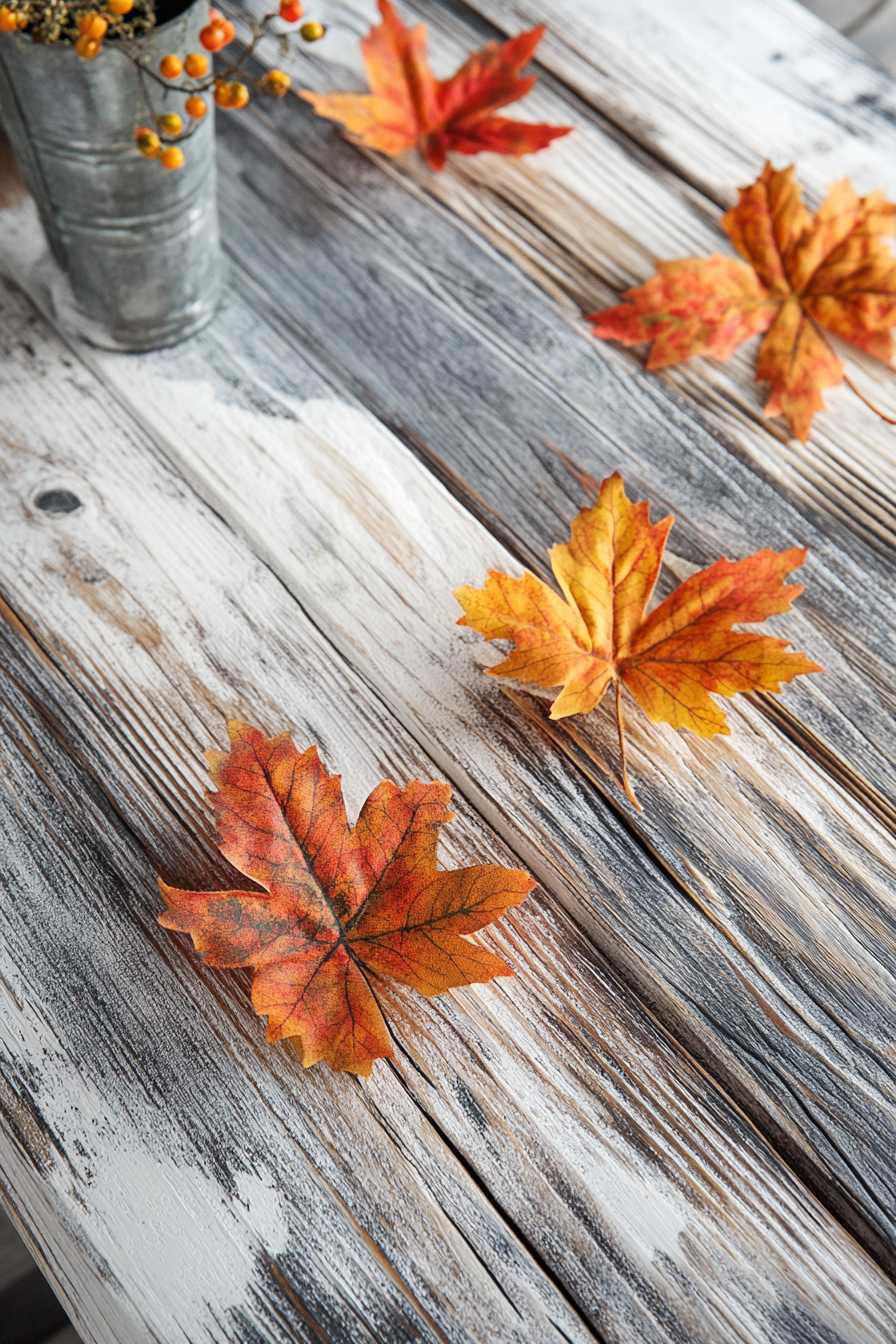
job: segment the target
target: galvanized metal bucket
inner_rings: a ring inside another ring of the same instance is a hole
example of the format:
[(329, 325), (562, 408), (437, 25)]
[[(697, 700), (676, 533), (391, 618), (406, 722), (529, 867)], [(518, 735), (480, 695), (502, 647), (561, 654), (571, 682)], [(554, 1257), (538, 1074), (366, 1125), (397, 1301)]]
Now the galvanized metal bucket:
[[(25, 34), (0, 34), (0, 112), (29, 188), (34, 195), (52, 252), (67, 279), (53, 290), (59, 318), (96, 345), (119, 350), (142, 351), (174, 344), (202, 328), (214, 314), (220, 292), (220, 258), (215, 181), (213, 105), (184, 146), (186, 164), (172, 172), (141, 156), (134, 143), (134, 129), (148, 120), (145, 92), (133, 63), (109, 40), (95, 60), (82, 61), (71, 46), (34, 44)], [(163, 54), (200, 50), (198, 31), (207, 21), (209, 0), (197, 0), (179, 16), (129, 45), (156, 69)], [(183, 112), (184, 97), (146, 80), (155, 110)]]

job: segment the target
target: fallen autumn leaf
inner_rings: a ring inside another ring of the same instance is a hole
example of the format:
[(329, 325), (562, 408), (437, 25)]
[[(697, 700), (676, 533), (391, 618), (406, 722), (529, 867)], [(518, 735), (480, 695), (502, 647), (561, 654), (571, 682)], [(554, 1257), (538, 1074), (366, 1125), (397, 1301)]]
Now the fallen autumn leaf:
[(207, 795), (218, 816), (222, 854), (265, 891), (183, 891), (159, 882), (167, 907), (159, 922), (167, 928), (188, 933), (211, 967), (253, 967), (252, 1005), (268, 1019), (268, 1040), (296, 1036), (305, 1067), (325, 1058), (333, 1068), (367, 1076), (375, 1059), (395, 1053), (371, 982), (387, 975), (432, 997), (450, 988), (514, 974), (503, 960), (465, 937), (497, 919), (529, 894), (535, 882), (524, 872), (490, 864), (444, 872), (436, 868), (439, 828), (451, 819), (449, 785), (442, 783), (379, 784), (364, 804), (355, 826), (348, 824), (339, 777), (328, 774), (313, 746), (300, 755), (287, 733), (269, 739), (248, 724), (229, 723), (230, 753), (209, 752), (210, 774), (219, 792)]
[(410, 30), (403, 24), (389, 0), (378, 0), (382, 21), (360, 43), (371, 93), (321, 95), (305, 89), (299, 93), (319, 115), (341, 122), (355, 141), (394, 157), (416, 144), (433, 171), (442, 170), (449, 150), (468, 155), (489, 151), (518, 156), (544, 148), (553, 140), (570, 132), (571, 127), (526, 123), (494, 115), (497, 109), (523, 98), (536, 83), (536, 76), (520, 77), (520, 71), (529, 62), (545, 31), (543, 25), (500, 44), (492, 41), (470, 56), (460, 69), (447, 80), (435, 80), (426, 58), (427, 34), (423, 23)]
[(490, 570), (484, 589), (462, 586), (454, 594), (466, 613), (457, 624), (472, 627), (488, 640), (512, 640), (515, 650), (487, 674), (542, 688), (563, 687), (550, 708), (553, 720), (588, 712), (598, 705), (611, 682), (614, 686), (624, 789), (634, 805), (639, 805), (628, 781), (621, 688), (627, 687), (651, 721), (687, 728), (701, 736), (729, 733), (724, 714), (709, 693), (731, 696), (740, 691), (775, 691), (799, 674), (824, 670), (801, 654), (788, 651), (787, 641), (731, 629), (736, 622), (755, 623), (788, 609), (803, 587), (783, 583), (787, 575), (803, 563), (806, 549), (795, 548), (779, 553), (765, 549), (737, 563), (722, 559), (687, 579), (648, 615), (647, 606), (657, 580), (672, 517), (650, 524), (648, 502), (629, 502), (618, 471), (601, 483), (596, 504), (581, 511), (572, 524), (570, 543), (554, 546), (548, 554), (563, 596), (528, 571), (521, 579)]
[(657, 274), (644, 284), (625, 293), (623, 303), (588, 317), (597, 337), (617, 339), (627, 345), (652, 341), (647, 369), (661, 369), (702, 353), (725, 361), (749, 335), (765, 333), (757, 359), (756, 380), (771, 383), (765, 415), (783, 414), (799, 440), (807, 441), (815, 411), (825, 409), (821, 391), (845, 381), (884, 421), (894, 422), (871, 405), (845, 374), (845, 366), (830, 345), (824, 329), (889, 363), (895, 350), (890, 329), (896, 324), (896, 260), (884, 240), (896, 234), (896, 207), (879, 192), (859, 198), (846, 179), (835, 185), (814, 217), (804, 206), (793, 166), (776, 172), (768, 162), (756, 182), (739, 190), (740, 202), (723, 216), (722, 223), (743, 261), (721, 255), (656, 262)]

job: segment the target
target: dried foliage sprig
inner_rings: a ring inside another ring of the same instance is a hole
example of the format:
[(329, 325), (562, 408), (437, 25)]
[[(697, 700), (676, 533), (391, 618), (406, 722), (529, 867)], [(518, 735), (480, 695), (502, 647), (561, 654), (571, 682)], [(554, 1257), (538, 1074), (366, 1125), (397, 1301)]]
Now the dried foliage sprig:
[[(208, 109), (203, 94), (212, 91), (216, 105), (222, 109), (241, 110), (251, 100), (245, 67), (262, 38), (270, 32), (275, 21), (280, 19), (289, 24), (297, 23), (305, 14), (300, 0), (281, 0), (278, 10), (272, 11), (258, 20), (250, 20), (251, 38), (237, 59), (215, 74), (208, 56), (197, 52), (189, 53), (183, 58), (173, 53), (163, 56), (156, 72), (146, 61), (137, 59), (147, 105), (151, 113), (152, 125), (143, 125), (135, 131), (136, 146), (145, 157), (158, 159), (164, 168), (175, 169), (185, 162), (181, 144), (194, 133)], [(219, 10), (210, 9), (209, 22), (200, 32), (200, 44), (214, 55), (232, 43), (236, 36), (234, 23)], [(183, 94), (186, 120), (177, 112), (156, 113), (151, 97), (150, 80), (166, 91)], [(291, 79), (283, 70), (271, 69), (253, 83), (257, 92), (282, 98), (290, 88)], [(315, 42), (325, 35), (325, 28), (315, 20), (302, 23), (298, 31), (303, 42)], [(279, 33), (281, 40), (287, 40), (287, 34)]]
[[(0, 8), (0, 32), (21, 32), (36, 42), (72, 44), (80, 58), (91, 61), (99, 55), (107, 39), (115, 41), (115, 48), (137, 66), (151, 123), (137, 127), (134, 137), (139, 152), (170, 170), (180, 168), (185, 161), (181, 143), (190, 138), (209, 109), (203, 94), (211, 92), (218, 107), (237, 111), (247, 105), (251, 96), (244, 69), (259, 43), (278, 19), (293, 25), (305, 16), (301, 0), (281, 0), (280, 7), (257, 20), (249, 19), (251, 38), (237, 59), (215, 73), (209, 55), (199, 52), (165, 54), (155, 69), (133, 40), (153, 30), (156, 21), (153, 0), (103, 0), (101, 5), (84, 0), (11, 0)], [(235, 24), (223, 12), (213, 8), (199, 38), (206, 52), (216, 54), (236, 40)], [(290, 76), (275, 68), (254, 82), (255, 91), (281, 98), (291, 86)], [(154, 84), (169, 93), (184, 95), (183, 114), (176, 111), (157, 111), (151, 95)], [(297, 31), (306, 44), (323, 38), (326, 29), (317, 21), (305, 21)], [(283, 41), (288, 41), (288, 33), (275, 34)]]
[(21, 32), (30, 36), (34, 42), (42, 44), (59, 43), (74, 45), (79, 55), (85, 59), (92, 59), (98, 54), (106, 37), (130, 40), (149, 32), (155, 25), (155, 12), (152, 0), (108, 0), (100, 6), (90, 0), (10, 0), (0, 8), (0, 32)]

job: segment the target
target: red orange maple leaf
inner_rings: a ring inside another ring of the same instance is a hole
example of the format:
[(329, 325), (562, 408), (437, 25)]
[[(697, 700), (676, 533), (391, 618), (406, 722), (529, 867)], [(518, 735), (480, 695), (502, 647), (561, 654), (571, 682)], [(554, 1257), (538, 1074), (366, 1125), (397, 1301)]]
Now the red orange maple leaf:
[(445, 872), (436, 868), (439, 828), (452, 818), (447, 783), (378, 784), (352, 827), (347, 820), (339, 776), (328, 775), (314, 746), (300, 755), (287, 733), (270, 739), (246, 724), (230, 722), (230, 753), (209, 752), (210, 774), (219, 792), (207, 795), (218, 816), (222, 853), (237, 869), (265, 889), (191, 892), (159, 883), (168, 909), (159, 919), (166, 928), (191, 934), (196, 948), (215, 967), (253, 967), (253, 1007), (268, 1019), (268, 1040), (296, 1036), (305, 1067), (325, 1058), (333, 1069), (368, 1075), (375, 1059), (394, 1054), (372, 982), (387, 975), (431, 997), (451, 988), (514, 973), (501, 959), (464, 936), (489, 924), (524, 899), (535, 884), (526, 873), (489, 864)]
[(583, 510), (572, 523), (570, 542), (550, 549), (551, 566), (563, 596), (528, 571), (519, 579), (491, 570), (483, 590), (463, 586), (454, 593), (466, 613), (457, 624), (472, 627), (488, 640), (512, 640), (515, 650), (487, 673), (541, 688), (562, 687), (550, 710), (553, 720), (588, 712), (598, 705), (609, 685), (614, 683), (624, 786), (635, 805), (639, 805), (629, 785), (625, 757), (621, 689), (627, 687), (651, 721), (687, 728), (700, 736), (729, 733), (724, 714), (710, 696), (757, 690), (776, 692), (796, 675), (823, 670), (801, 653), (789, 652), (787, 642), (756, 633), (733, 631), (735, 623), (755, 623), (787, 610), (803, 589), (783, 580), (804, 561), (806, 549), (795, 548), (779, 553), (765, 549), (737, 563), (722, 559), (687, 579), (648, 615), (647, 606), (659, 574), (672, 516), (651, 525), (648, 502), (629, 502), (618, 471), (601, 483), (596, 504)]
[(442, 170), (449, 150), (469, 155), (489, 150), (517, 156), (544, 148), (554, 139), (570, 132), (571, 127), (526, 123), (495, 115), (496, 110), (525, 96), (536, 83), (536, 76), (521, 77), (520, 72), (532, 57), (545, 30), (543, 25), (500, 44), (492, 42), (470, 55), (462, 67), (447, 80), (435, 80), (426, 56), (427, 36), (423, 23), (410, 30), (403, 24), (389, 0), (377, 0), (382, 21), (362, 40), (361, 47), (371, 93), (366, 95), (346, 94), (321, 95), (305, 89), (299, 95), (311, 104), (319, 115), (341, 122), (355, 140), (392, 157), (416, 144), (433, 170)]
[(821, 208), (813, 215), (805, 208), (793, 166), (776, 172), (768, 162), (756, 182), (739, 191), (739, 203), (723, 216), (722, 223), (743, 261), (719, 255), (656, 263), (656, 276), (625, 294), (623, 304), (589, 316), (595, 335), (629, 344), (652, 341), (647, 368), (660, 369), (702, 353), (726, 360), (747, 336), (765, 332), (758, 354), (756, 380), (771, 383), (765, 414), (784, 414), (797, 438), (807, 441), (815, 411), (824, 409), (822, 390), (845, 381), (857, 392), (825, 335), (825, 330), (888, 362), (894, 353), (891, 329), (896, 323), (896, 261), (885, 240), (896, 234), (896, 207), (879, 192), (858, 198), (847, 179), (833, 186)]

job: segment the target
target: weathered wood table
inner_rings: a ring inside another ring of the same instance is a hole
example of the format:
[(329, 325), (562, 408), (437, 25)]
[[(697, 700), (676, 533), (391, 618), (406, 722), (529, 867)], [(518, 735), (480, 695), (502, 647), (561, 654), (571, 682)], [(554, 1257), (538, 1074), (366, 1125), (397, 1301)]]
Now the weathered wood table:
[[(660, 376), (643, 373), (643, 355), (593, 341), (580, 317), (651, 274), (654, 259), (729, 249), (718, 218), (765, 160), (796, 163), (814, 204), (839, 176), (896, 197), (896, 85), (791, 0), (416, 0), (439, 72), (490, 36), (549, 21), (527, 115), (575, 126), (575, 133), (529, 159), (455, 159), (443, 175), (357, 150), (295, 98), (220, 119), (221, 210), (229, 273), (224, 310), (205, 334), (170, 352), (127, 358), (65, 343), (46, 316), (44, 247), (31, 202), (8, 185), (0, 229), (3, 358), (0, 515), (3, 915), (0, 973), (0, 1164), (4, 1196), (87, 1341), (719, 1341), (890, 1341), (896, 1337), (896, 435), (846, 390), (832, 392), (805, 448), (763, 415), (749, 346), (724, 366), (702, 359)], [(443, 861), (525, 863), (541, 882), (529, 901), (482, 937), (516, 966), (517, 976), (427, 1001), (396, 988), (386, 1001), (402, 1049), (364, 1083), (266, 1043), (242, 975), (204, 969), (185, 939), (159, 929), (156, 871), (181, 886), (229, 884), (205, 804), (203, 755), (233, 715), (318, 745), (355, 808), (380, 777), (451, 780), (458, 805)], [(730, 701), (731, 738), (700, 741), (630, 716), (631, 768), (645, 811), (632, 810), (608, 770), (616, 748), (610, 713), (552, 725), (543, 705), (484, 678), (450, 590), (494, 567), (546, 571), (546, 552), (585, 499), (554, 447), (598, 478), (620, 468), (632, 495), (676, 516), (665, 588), (718, 556), (807, 544), (804, 597), (774, 628), (828, 668), (771, 698)], [(361, 87), (358, 41), (374, 14), (370, 0), (317, 5), (331, 32), (291, 72), (307, 88)], [(855, 383), (893, 414), (896, 378), (850, 350)]]

